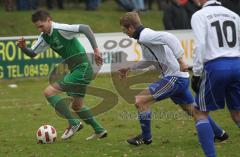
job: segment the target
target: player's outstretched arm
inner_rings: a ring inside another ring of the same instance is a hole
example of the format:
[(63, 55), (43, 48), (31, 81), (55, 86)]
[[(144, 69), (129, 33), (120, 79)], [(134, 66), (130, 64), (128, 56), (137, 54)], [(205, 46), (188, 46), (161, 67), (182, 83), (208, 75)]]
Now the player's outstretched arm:
[(23, 37), (17, 41), (17, 45), (20, 49), (21, 47), (22, 52), (28, 56), (32, 58), (34, 58), (36, 55), (31, 49), (26, 47), (26, 43), (24, 38)]
[(103, 64), (103, 60), (101, 56), (100, 52), (98, 48), (95, 48), (94, 51), (94, 56), (96, 64), (99, 66)]
[(101, 65), (102, 65), (103, 61), (102, 57), (101, 56), (100, 52), (98, 48), (96, 40), (92, 31), (90, 27), (91, 26), (81, 24), (80, 26), (79, 24), (79, 32), (84, 34), (88, 39), (94, 51), (94, 53), (95, 61), (98, 66)]

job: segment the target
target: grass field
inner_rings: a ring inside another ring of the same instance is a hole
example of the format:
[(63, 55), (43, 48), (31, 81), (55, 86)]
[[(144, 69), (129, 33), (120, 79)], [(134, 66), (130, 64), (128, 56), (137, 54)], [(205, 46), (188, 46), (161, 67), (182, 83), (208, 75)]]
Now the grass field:
[[(92, 129), (86, 125), (84, 129), (77, 133), (72, 139), (65, 141), (61, 141), (60, 137), (67, 124), (65, 120), (57, 116), (52, 108), (45, 102), (42, 92), (48, 81), (45, 77), (38, 79), (26, 79), (18, 80), (0, 81), (0, 113), (1, 117), (0, 134), (0, 157), (43, 157), (47, 156), (70, 157), (74, 157), (78, 156), (85, 157), (93, 156), (104, 157), (150, 157), (201, 157), (203, 154), (198, 143), (193, 120), (181, 112), (181, 110), (169, 100), (154, 104), (153, 108), (153, 112), (157, 115), (152, 122), (153, 143), (147, 147), (146, 145), (137, 147), (128, 145), (125, 139), (139, 133), (139, 123), (135, 118), (136, 112), (134, 106), (125, 102), (119, 95), (118, 104), (111, 110), (97, 117), (100, 122), (105, 126), (110, 135), (104, 139), (96, 141), (87, 141), (84, 139), (92, 133)], [(211, 116), (230, 134), (230, 138), (227, 142), (216, 144), (217, 151), (219, 157), (238, 157), (239, 143), (239, 130), (231, 121), (230, 117), (226, 111), (218, 111)], [(43, 145), (36, 144), (36, 131), (42, 124), (51, 124), (57, 129), (58, 135), (57, 142), (53, 144)], [(94, 85), (116, 92), (109, 76), (103, 75), (96, 78), (92, 85)], [(99, 99), (87, 96), (86, 102), (90, 107), (99, 102)], [(9, 88), (8, 85), (13, 83), (18, 85), (18, 88)]]

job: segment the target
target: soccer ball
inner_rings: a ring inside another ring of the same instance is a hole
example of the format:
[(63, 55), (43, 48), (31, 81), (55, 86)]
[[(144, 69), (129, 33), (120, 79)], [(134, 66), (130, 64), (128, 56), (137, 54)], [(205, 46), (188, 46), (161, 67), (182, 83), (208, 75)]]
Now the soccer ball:
[(53, 126), (49, 125), (44, 125), (42, 126), (38, 129), (36, 134), (37, 136), (37, 140), (39, 144), (49, 144), (55, 142), (57, 135), (56, 129)]

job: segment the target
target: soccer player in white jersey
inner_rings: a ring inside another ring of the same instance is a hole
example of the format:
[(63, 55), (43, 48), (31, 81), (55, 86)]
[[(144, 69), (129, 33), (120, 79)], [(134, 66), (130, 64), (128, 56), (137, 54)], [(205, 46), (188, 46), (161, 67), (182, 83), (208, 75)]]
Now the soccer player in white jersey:
[(196, 99), (197, 107), (199, 110), (196, 115), (196, 128), (198, 133), (199, 141), (204, 152), (207, 157), (215, 157), (216, 155), (214, 144), (214, 139), (213, 130), (209, 123), (208, 117), (209, 111), (212, 111), (224, 108), (226, 103), (234, 122), (240, 127), (240, 53), (240, 19), (237, 14), (222, 6), (221, 3), (214, 0), (197, 0), (202, 5), (202, 9), (198, 11), (192, 16), (191, 23), (195, 39), (195, 46), (193, 62), (193, 74), (192, 85), (197, 92)]
[(65, 117), (68, 121), (69, 125), (61, 137), (63, 140), (68, 139), (71, 137), (79, 130), (83, 127), (82, 123), (72, 114), (70, 109), (67, 105), (63, 98), (58, 93), (62, 92), (66, 92), (68, 96), (72, 97), (73, 101), (72, 104), (72, 108), (79, 117), (88, 124), (91, 125), (95, 132), (92, 136), (88, 137), (87, 140), (106, 137), (107, 136), (107, 132), (96, 120), (93, 116), (90, 110), (85, 106), (83, 101), (85, 96), (86, 88), (93, 78), (93, 72), (91, 64), (88, 59), (87, 55), (83, 46), (77, 37), (82, 33), (87, 37), (94, 51), (95, 60), (98, 65), (102, 65), (102, 60), (95, 38), (91, 29), (88, 25), (81, 24), (75, 25), (64, 24), (53, 22), (51, 17), (49, 13), (43, 10), (40, 10), (35, 12), (32, 16), (32, 21), (35, 25), (39, 32), (41, 32), (37, 42), (30, 48), (27, 48), (24, 38), (18, 40), (18, 45), (24, 53), (32, 58), (36, 56), (40, 53), (45, 52), (49, 48), (53, 49), (57, 53), (65, 60), (68, 66), (70, 72), (65, 75), (64, 77), (59, 80), (54, 81), (45, 89), (44, 94), (46, 98), (52, 107), (54, 107), (56, 111)]
[[(151, 85), (140, 93), (135, 97), (135, 105), (138, 110), (138, 113), (141, 126), (142, 133), (136, 137), (128, 139), (127, 142), (134, 145), (146, 144), (150, 144), (152, 141), (151, 128), (150, 124), (151, 120), (151, 114), (150, 105), (156, 101), (160, 101), (167, 98), (171, 98), (174, 103), (180, 105), (186, 112), (194, 117), (195, 115), (195, 110), (193, 106), (194, 100), (189, 89), (189, 74), (186, 70), (186, 65), (182, 59), (183, 54), (184, 51), (178, 39), (173, 35), (169, 33), (165, 32), (158, 32), (148, 28), (144, 28), (141, 23), (139, 16), (136, 12), (130, 12), (122, 16), (120, 20), (120, 24), (123, 32), (127, 34), (130, 37), (136, 39), (141, 46), (143, 54), (143, 57), (146, 62), (139, 62), (130, 68), (123, 68), (119, 70), (122, 78), (126, 77), (127, 73), (131, 70), (147, 67), (149, 66), (149, 61), (153, 61), (157, 63), (158, 68), (163, 78), (159, 80)], [(224, 130), (222, 130), (209, 116), (208, 118), (211, 123), (212, 127), (214, 128), (215, 138), (221, 141), (227, 139), (228, 137)]]

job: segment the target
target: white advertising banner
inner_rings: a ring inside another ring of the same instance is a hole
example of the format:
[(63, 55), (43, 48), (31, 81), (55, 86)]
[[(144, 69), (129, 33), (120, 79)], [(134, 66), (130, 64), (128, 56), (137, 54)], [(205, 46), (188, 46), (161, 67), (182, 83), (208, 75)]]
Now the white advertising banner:
[[(58, 55), (54, 54), (52, 50), (47, 50), (47, 52), (41, 54), (33, 60), (26, 56), (22, 54), (21, 50), (16, 46), (16, 40), (21, 37), (0, 37), (0, 78), (4, 79), (27, 77), (46, 76), (51, 68), (51, 64), (61, 61)], [(109, 72), (113, 70), (111, 65), (119, 66), (123, 65), (125, 60), (130, 61), (140, 61), (142, 58), (142, 53), (140, 45), (135, 40), (130, 38), (122, 33), (97, 33), (95, 35), (100, 51), (101, 51), (104, 63), (101, 68), (100, 72)], [(175, 31), (168, 31), (174, 34), (180, 40), (185, 51), (184, 58), (191, 67), (192, 65), (193, 37), (192, 30), (179, 30)], [(84, 35), (80, 35), (80, 40), (82, 44), (85, 48), (86, 52), (90, 54), (90, 59), (93, 60), (92, 49), (88, 40)], [(25, 36), (26, 41), (29, 48), (34, 42), (37, 38), (37, 36)]]
[(192, 58), (193, 51), (194, 45), (194, 39), (193, 35), (192, 30), (179, 30), (175, 31), (167, 31), (175, 35), (180, 41), (184, 49), (184, 58), (186, 62), (187, 62), (189, 66), (192, 66), (193, 63)]
[[(124, 34), (122, 33), (108, 33), (104, 34), (96, 34), (96, 39), (103, 58), (103, 63), (104, 63), (100, 71), (101, 72), (109, 72), (112, 70), (117, 70), (112, 67), (118, 68), (115, 66), (119, 66), (120, 69), (121, 64), (124, 64), (126, 60), (129, 61), (140, 61), (142, 58), (142, 53), (140, 45), (138, 44), (136, 40), (130, 38)], [(93, 51), (90, 44), (87, 39), (88, 38), (82, 37), (80, 37), (80, 40), (86, 49), (88, 53)]]

